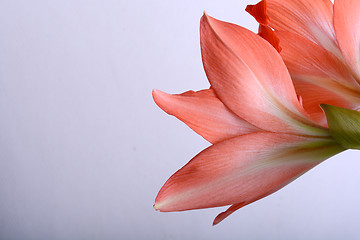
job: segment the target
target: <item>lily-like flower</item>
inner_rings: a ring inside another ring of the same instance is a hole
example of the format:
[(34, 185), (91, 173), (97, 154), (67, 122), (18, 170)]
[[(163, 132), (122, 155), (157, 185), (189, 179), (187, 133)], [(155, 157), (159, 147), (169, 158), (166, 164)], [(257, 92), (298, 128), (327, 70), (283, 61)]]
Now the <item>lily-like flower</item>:
[(280, 43), (275, 43), (270, 39), (274, 45), (281, 49), (281, 55), (291, 75), (297, 92), (302, 98), (304, 107), (310, 115), (312, 119), (325, 126), (326, 122), (325, 116), (319, 105), (323, 103), (356, 110), (360, 110), (360, 0), (335, 0), (334, 4), (329, 0), (263, 0), (256, 5), (249, 5), (246, 10), (256, 18), (262, 28), (273, 28)]
[(239, 26), (217, 20), (205, 14), (201, 20), (200, 30), (201, 36), (201, 47), (203, 63), (211, 88), (196, 92), (190, 91), (180, 94), (171, 95), (157, 90), (153, 90), (153, 97), (157, 105), (166, 112), (178, 118), (213, 145), (201, 152), (168, 179), (156, 197), (154, 208), (164, 212), (207, 208), (231, 205), (227, 210), (216, 217), (213, 224), (217, 224), (239, 208), (258, 200), (278, 190), (323, 161), (346, 149), (334, 141), (327, 128), (315, 123), (304, 109), (300, 99), (296, 94), (291, 78), (281, 57), (275, 49), (265, 40), (248, 30)]

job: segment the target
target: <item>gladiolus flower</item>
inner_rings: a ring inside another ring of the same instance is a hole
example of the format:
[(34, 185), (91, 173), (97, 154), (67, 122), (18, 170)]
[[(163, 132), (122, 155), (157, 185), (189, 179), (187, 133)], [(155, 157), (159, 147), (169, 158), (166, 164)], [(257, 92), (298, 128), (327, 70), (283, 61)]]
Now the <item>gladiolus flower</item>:
[(302, 106), (301, 99), (297, 96), (290, 76), (280, 55), (269, 43), (257, 35), (239, 26), (217, 20), (205, 14), (201, 20), (200, 30), (201, 36), (201, 47), (203, 63), (211, 88), (196, 92), (192, 91), (173, 95), (156, 90), (152, 91), (155, 103), (166, 112), (178, 118), (213, 145), (201, 152), (168, 179), (157, 195), (154, 208), (164, 212), (217, 207), (231, 205), (228, 209), (217, 216), (212, 224), (217, 224), (239, 208), (258, 200), (278, 190), (326, 159), (344, 150), (331, 136), (328, 129), (314, 122)]
[[(255, 5), (249, 5), (246, 10), (259, 22), (262, 28), (275, 29), (275, 34), (279, 41), (278, 46), (282, 49), (281, 54), (293, 80), (297, 93), (302, 97), (305, 110), (309, 113), (312, 119), (325, 126), (326, 118), (319, 105), (323, 103), (356, 110), (360, 110), (360, 0), (335, 0), (334, 4), (329, 0), (263, 0)], [(269, 40), (274, 46), (274, 41)]]

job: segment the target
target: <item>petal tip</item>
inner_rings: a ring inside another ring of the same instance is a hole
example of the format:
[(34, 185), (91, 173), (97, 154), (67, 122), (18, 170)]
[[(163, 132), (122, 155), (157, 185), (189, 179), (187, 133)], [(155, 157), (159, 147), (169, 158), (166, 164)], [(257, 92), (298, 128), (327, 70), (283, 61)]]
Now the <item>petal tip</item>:
[(228, 215), (227, 212), (223, 212), (219, 214), (215, 217), (215, 218), (212, 224), (212, 226), (214, 226), (218, 224), (224, 220)]
[(204, 12), (204, 13), (201, 19), (200, 23), (200, 27), (203, 27), (204, 24), (211, 25), (213, 25), (211, 24), (215, 21), (219, 21), (219, 20), (212, 17), (205, 11)]
[(212, 226), (216, 226), (217, 224), (221, 222), (221, 220), (218, 220), (217, 217), (216, 217), (213, 222), (212, 225)]
[(267, 1), (263, 0), (261, 1), (255, 5), (247, 5), (246, 9), (244, 10), (247, 12), (252, 16), (254, 17), (256, 21), (262, 25), (266, 26), (270, 24), (270, 20), (267, 14), (266, 10), (266, 2)]
[(159, 90), (155, 89), (153, 89), (152, 92), (152, 96), (155, 101), (156, 96), (157, 97)]
[(208, 20), (210, 16), (208, 15), (206, 11), (204, 11), (200, 21), (200, 25), (201, 27), (204, 23), (210, 21)]
[(232, 214), (232, 213), (246, 205), (248, 204), (245, 202), (240, 202), (242, 203), (234, 204), (227, 209), (226, 211), (222, 212), (216, 216), (213, 222), (213, 226), (214, 226), (221, 222), (226, 218)]
[(152, 92), (152, 96), (154, 101), (159, 107), (165, 111), (163, 108), (164, 108), (164, 102), (166, 99), (166, 98), (169, 94), (166, 93), (162, 91), (157, 89), (153, 89)]
[(160, 211), (160, 210), (157, 204), (155, 203), (154, 202), (153, 207), (155, 211)]
[(160, 190), (155, 199), (155, 201), (153, 207), (156, 211), (164, 212), (168, 212), (168, 206), (169, 208), (168, 200), (167, 202), (168, 196), (165, 194), (163, 194), (164, 189), (165, 185), (160, 189)]
[(157, 89), (153, 89), (152, 91), (152, 95), (154, 99), (160, 94), (163, 93), (163, 92)]

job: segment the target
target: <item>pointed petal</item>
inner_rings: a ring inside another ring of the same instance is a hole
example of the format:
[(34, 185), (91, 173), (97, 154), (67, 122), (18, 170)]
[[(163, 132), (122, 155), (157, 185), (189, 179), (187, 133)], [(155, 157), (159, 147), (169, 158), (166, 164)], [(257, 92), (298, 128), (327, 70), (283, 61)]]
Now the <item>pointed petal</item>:
[(297, 93), (302, 96), (304, 103), (304, 107), (311, 116), (315, 112), (318, 120), (325, 117), (318, 104), (325, 103), (345, 107), (357, 107), (360, 103), (360, 87), (356, 80), (351, 73), (346, 65), (331, 53), (320, 46), (312, 42), (293, 33), (281, 31), (276, 31), (276, 34), (280, 39), (282, 50), (281, 54), (293, 80)]
[(212, 89), (207, 89), (196, 92), (192, 91), (189, 91), (182, 94), (177, 94), (171, 95), (158, 90), (153, 90), (153, 96), (154, 100), (159, 107), (169, 114), (175, 116), (186, 124), (192, 129), (211, 143), (215, 143), (232, 137), (258, 131), (260, 130), (239, 117), (226, 108), (224, 104), (216, 97)]
[(250, 14), (262, 25), (267, 26), (270, 22), (270, 20), (266, 13), (266, 1), (262, 0), (264, 1), (261, 1), (255, 5), (248, 5), (245, 10)]
[(219, 99), (233, 112), (244, 119), (258, 127), (269, 131), (280, 132), (306, 133), (311, 134), (308, 129), (304, 130), (303, 127), (313, 124), (310, 120), (306, 118), (306, 114), (298, 100), (291, 79), (287, 71), (286, 67), (277, 51), (265, 40), (253, 33), (239, 26), (217, 20), (204, 14), (201, 21), (201, 47), (204, 67), (209, 80)]
[(266, 26), (264, 26), (260, 24), (259, 26), (258, 35), (265, 39), (266, 40), (280, 53), (282, 49), (280, 46), (280, 40), (275, 33), (270, 27)]
[(336, 0), (334, 6), (334, 24), (337, 40), (344, 58), (358, 78), (360, 80), (360, 60), (359, 62), (360, 53), (360, 1), (356, 0)]
[(216, 225), (222, 221), (230, 215), (237, 210), (241, 208), (245, 205), (245, 202), (241, 202), (243, 203), (234, 204), (230, 206), (227, 210), (217, 215), (213, 222), (213, 225)]
[[(230, 139), (211, 146), (200, 153), (187, 164), (173, 175), (169, 179), (161, 189), (155, 201), (155, 209), (162, 211), (179, 211), (222, 206), (240, 203), (246, 205), (275, 191), (284, 186), (325, 159), (344, 150), (330, 138), (316, 138), (266, 132), (268, 133), (253, 133)], [(233, 210), (237, 210), (235, 205), (230, 211), (217, 220), (221, 219)]]
[(326, 49), (334, 53), (338, 56), (339, 52), (335, 38), (333, 23), (333, 5), (330, 0), (267, 0), (267, 14), (270, 19), (270, 26), (277, 30), (289, 31), (295, 33), (323, 46)]

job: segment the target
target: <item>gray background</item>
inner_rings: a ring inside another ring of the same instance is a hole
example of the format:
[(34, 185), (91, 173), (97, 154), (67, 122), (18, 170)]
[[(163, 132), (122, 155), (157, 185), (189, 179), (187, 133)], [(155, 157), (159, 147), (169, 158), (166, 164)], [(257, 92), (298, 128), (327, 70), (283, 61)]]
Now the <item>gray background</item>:
[(70, 0), (58, 1), (36, 0), (0, 0), (0, 239), (221, 239), (340, 239), (355, 239), (360, 237), (358, 227), (360, 197), (359, 192), (360, 170), (359, 153), (348, 151), (330, 159), (275, 194), (238, 211), (216, 227), (211, 226), (212, 220), (223, 208), (176, 213), (158, 213), (152, 207), (157, 192), (168, 177), (209, 144), (179, 121), (163, 113), (152, 101), (151, 90), (157, 88), (167, 92), (178, 93), (192, 89), (196, 90), (208, 87), (201, 61), (199, 46), (199, 20), (204, 10), (214, 17), (237, 23), (256, 31), (255, 21), (244, 12), (245, 5), (256, 1), (207, 1), (203, 0), (175, 1)]

